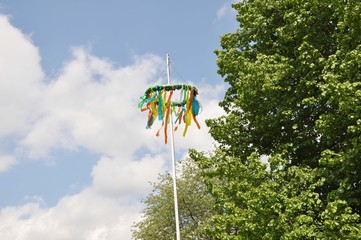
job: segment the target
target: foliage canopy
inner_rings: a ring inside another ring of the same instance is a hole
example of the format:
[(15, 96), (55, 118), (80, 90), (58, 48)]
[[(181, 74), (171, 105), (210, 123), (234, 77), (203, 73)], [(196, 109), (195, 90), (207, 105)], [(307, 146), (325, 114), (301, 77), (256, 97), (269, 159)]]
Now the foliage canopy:
[[(361, 185), (361, 2), (354, 0), (245, 0), (233, 5), (238, 12), (237, 19), (240, 25), (238, 31), (221, 36), (222, 50), (216, 50), (219, 72), (230, 86), (221, 105), (228, 115), (207, 122), (213, 137), (220, 145), (220, 149), (210, 156), (193, 151), (192, 156), (205, 173), (207, 183), (216, 201), (217, 212), (208, 228), (208, 234), (215, 239), (360, 239)], [(262, 156), (268, 156), (268, 167), (259, 161)]]

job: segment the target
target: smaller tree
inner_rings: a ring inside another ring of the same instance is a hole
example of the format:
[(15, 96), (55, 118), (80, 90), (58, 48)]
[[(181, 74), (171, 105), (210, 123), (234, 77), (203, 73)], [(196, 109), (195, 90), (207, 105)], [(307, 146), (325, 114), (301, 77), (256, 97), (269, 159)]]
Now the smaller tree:
[[(180, 175), (177, 181), (178, 201), (180, 220), (180, 226), (182, 239), (200, 239), (198, 240), (208, 239), (203, 230), (205, 225), (209, 222), (213, 212), (214, 200), (208, 193), (198, 168), (191, 159), (186, 159), (178, 163), (177, 170)], [(172, 176), (168, 173), (159, 176), (157, 182), (152, 183), (153, 189), (144, 201), (146, 208), (142, 211), (143, 219), (139, 222), (134, 224), (132, 231), (133, 233), (133, 239), (146, 240), (163, 240), (175, 239), (175, 232), (176, 234), (175, 223)]]

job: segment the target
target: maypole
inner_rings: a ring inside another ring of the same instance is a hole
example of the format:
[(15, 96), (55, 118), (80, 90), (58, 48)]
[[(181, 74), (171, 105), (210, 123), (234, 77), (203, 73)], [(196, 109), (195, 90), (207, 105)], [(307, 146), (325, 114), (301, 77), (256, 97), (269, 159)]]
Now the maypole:
[[(146, 128), (150, 129), (157, 118), (162, 122), (161, 128), (157, 131), (156, 136), (159, 136), (162, 129), (164, 130), (164, 135), (165, 143), (168, 144), (168, 132), (167, 134), (168, 124), (171, 126), (170, 140), (171, 148), (171, 155), (173, 175), (174, 210), (175, 211), (176, 239), (180, 240), (180, 230), (178, 206), (178, 202), (176, 178), (176, 167), (174, 141), (174, 133), (183, 122), (185, 126), (183, 132), (183, 136), (185, 136), (190, 125), (192, 124), (192, 119), (199, 129), (200, 126), (196, 118), (200, 109), (200, 105), (197, 99), (198, 89), (187, 84), (171, 84), (170, 73), (170, 63), (169, 54), (166, 55), (167, 65), (167, 73), (168, 85), (157, 85), (149, 87), (141, 98), (141, 100), (138, 106), (142, 111), (148, 111), (148, 119)], [(180, 89), (181, 93), (181, 99), (177, 102), (172, 100), (173, 92)], [(176, 117), (175, 123), (173, 120), (173, 113)], [(173, 124), (177, 124), (176, 128)]]
[[(176, 185), (176, 166), (175, 159), (174, 140), (174, 132), (173, 115), (172, 113), (170, 117), (171, 129), (171, 155), (172, 159), (173, 179), (173, 183), (174, 203), (175, 218), (176, 226), (176, 239), (179, 240), (181, 239), (180, 236), (179, 217), (178, 208), (177, 186)], [(167, 60), (167, 74), (168, 84), (170, 87), (170, 60), (168, 52), (166, 56)]]

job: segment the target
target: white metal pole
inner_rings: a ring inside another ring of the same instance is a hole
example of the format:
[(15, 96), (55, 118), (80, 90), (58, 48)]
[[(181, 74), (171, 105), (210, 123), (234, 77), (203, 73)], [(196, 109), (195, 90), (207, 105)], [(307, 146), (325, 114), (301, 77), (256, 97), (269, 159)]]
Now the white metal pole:
[[(173, 119), (173, 115), (171, 112), (170, 117), (171, 125), (171, 138), (170, 136), (171, 142), (170, 140), (171, 146), (172, 165), (173, 171), (173, 182), (174, 202), (175, 213), (176, 229), (176, 238), (177, 240), (181, 240), (180, 235), (179, 219), (178, 206), (177, 192), (176, 179), (176, 164), (175, 159), (174, 140), (174, 132)], [(168, 85), (170, 85), (170, 61), (168, 52), (166, 56), (167, 60), (167, 71)]]

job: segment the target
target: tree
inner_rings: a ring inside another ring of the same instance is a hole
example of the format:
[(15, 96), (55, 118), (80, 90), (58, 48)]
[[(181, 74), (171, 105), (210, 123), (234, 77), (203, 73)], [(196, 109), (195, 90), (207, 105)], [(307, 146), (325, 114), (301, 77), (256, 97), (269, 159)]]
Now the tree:
[[(216, 201), (217, 212), (208, 228), (208, 234), (215, 239), (360, 239), (361, 185), (361, 2), (354, 0), (244, 0), (232, 6), (237, 10), (240, 27), (236, 32), (221, 36), (222, 50), (216, 50), (219, 72), (230, 86), (221, 105), (228, 114), (220, 118), (207, 121), (212, 136), (220, 145), (219, 150), (210, 156), (193, 151), (191, 155), (204, 172), (205, 180)], [(262, 156), (268, 156), (269, 167), (259, 162)]]
[[(196, 239), (200, 240), (205, 239), (209, 239), (204, 233), (203, 228), (213, 214), (213, 208), (214, 202), (212, 197), (208, 193), (204, 184), (199, 170), (191, 159), (182, 160), (178, 166), (182, 175), (177, 179), (178, 201), (180, 220), (180, 226), (182, 239), (187, 239), (192, 240)], [(135, 224), (133, 230), (133, 239), (156, 240), (166, 240), (175, 239), (175, 221), (174, 212), (173, 189), (172, 176), (168, 173), (160, 175), (157, 182), (153, 183), (153, 189), (152, 193), (148, 195), (144, 202), (146, 207), (143, 211), (143, 220)]]

